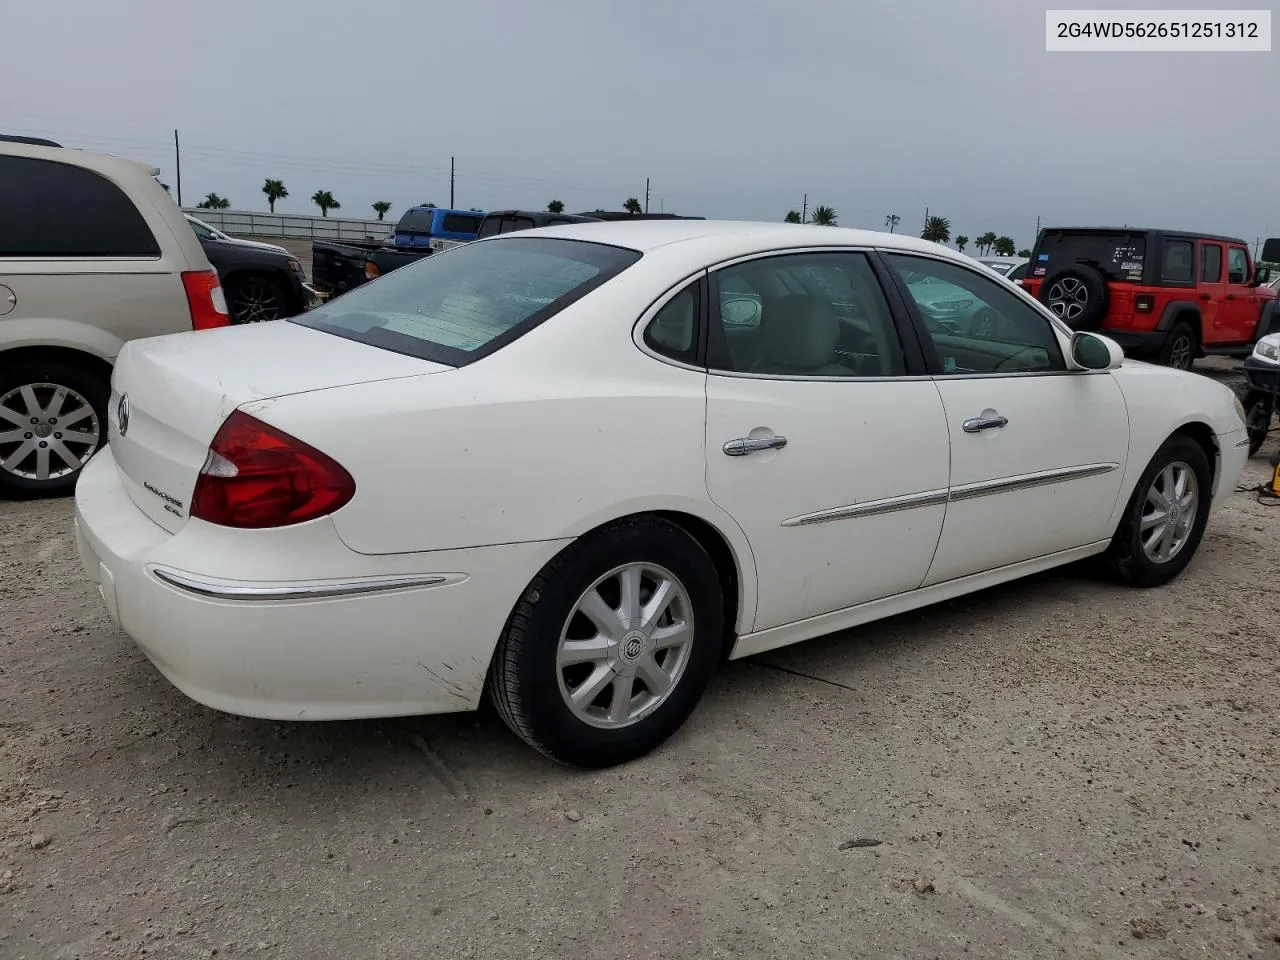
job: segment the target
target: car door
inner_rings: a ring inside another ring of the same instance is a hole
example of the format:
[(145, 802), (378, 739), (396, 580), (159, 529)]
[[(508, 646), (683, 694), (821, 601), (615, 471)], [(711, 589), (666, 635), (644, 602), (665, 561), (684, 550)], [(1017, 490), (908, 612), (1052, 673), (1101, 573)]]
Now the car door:
[[(1015, 290), (962, 264), (925, 255), (886, 253), (884, 259), (897, 277), (931, 275), (961, 288), (998, 318), (990, 336), (944, 332), (923, 322), (913, 300), (908, 305), (933, 356), (926, 354), (943, 402), (951, 448), (949, 500), (941, 539), (924, 583), (937, 583), (1106, 540), (1113, 534), (1107, 525), (1119, 495), (1129, 436), (1126, 407), (1120, 388), (1110, 373), (1068, 371), (1063, 352), (1063, 340), (1043, 312)], [(902, 281), (901, 288), (909, 298), (912, 287)]]
[(1257, 300), (1256, 288), (1251, 286), (1252, 274), (1249, 257), (1245, 247), (1237, 245), (1228, 245), (1225, 295), (1220, 313), (1223, 342), (1245, 342), (1252, 339), (1259, 315), (1260, 306)]
[(751, 543), (759, 587), (754, 631), (782, 625), (919, 587), (943, 529), (948, 471), (948, 439), (939, 393), (924, 373), (918, 343), (905, 348), (874, 266), (866, 253), (846, 250), (770, 254), (723, 266), (710, 274), (707, 361), (706, 479), (709, 497), (737, 521)]
[(1227, 339), (1222, 332), (1223, 317), (1221, 313), (1226, 293), (1226, 286), (1223, 268), (1223, 248), (1220, 243), (1199, 241), (1199, 302), (1202, 330), (1206, 332), (1205, 339), (1211, 343)]

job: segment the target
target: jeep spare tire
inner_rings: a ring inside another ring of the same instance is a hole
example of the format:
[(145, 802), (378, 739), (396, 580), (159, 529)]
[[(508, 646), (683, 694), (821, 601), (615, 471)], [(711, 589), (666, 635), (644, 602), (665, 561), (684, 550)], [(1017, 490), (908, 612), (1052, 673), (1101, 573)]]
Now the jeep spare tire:
[(1083, 265), (1075, 265), (1055, 270), (1046, 277), (1040, 288), (1038, 298), (1073, 330), (1095, 331), (1101, 326), (1107, 312), (1109, 293), (1105, 278), (1097, 269)]

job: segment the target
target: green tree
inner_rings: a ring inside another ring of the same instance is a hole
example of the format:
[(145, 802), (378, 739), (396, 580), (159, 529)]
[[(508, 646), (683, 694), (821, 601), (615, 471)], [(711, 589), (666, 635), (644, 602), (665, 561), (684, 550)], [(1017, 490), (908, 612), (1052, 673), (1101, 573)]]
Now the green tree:
[(559, 214), (564, 212), (565, 206), (563, 202), (557, 199), (554, 199), (547, 204), (547, 211), (554, 214)]
[(837, 226), (837, 213), (831, 206), (819, 205), (814, 207), (811, 216), (810, 222), (816, 225), (831, 226)]
[(276, 201), (285, 198), (289, 195), (287, 190), (282, 180), (269, 178), (265, 180), (262, 190), (268, 200), (270, 212), (274, 213), (274, 205)]
[(638, 215), (644, 211), (640, 202), (637, 198), (632, 197), (627, 199), (623, 206), (624, 211), (632, 215)]
[(785, 215), (784, 222), (798, 224), (802, 222), (801, 212), (792, 210)]
[(422, 208), (435, 209), (437, 205), (428, 202), (428, 203), (419, 204), (418, 206)]
[(230, 203), (229, 199), (221, 197), (215, 193), (210, 193), (201, 202), (197, 204), (197, 209), (226, 209), (230, 207)]
[(327, 217), (329, 209), (340, 209), (341, 205), (328, 190), (318, 190), (311, 198), (312, 202), (316, 204), (321, 210), (322, 216)]
[(994, 249), (997, 255), (1005, 257), (1009, 257), (1013, 256), (1016, 250), (1016, 242), (1007, 236), (1002, 236), (997, 238), (994, 244)]
[(989, 253), (997, 238), (994, 232), (988, 231), (977, 238), (976, 242), (978, 247), (979, 254), (985, 254)]
[(936, 216), (930, 216), (926, 222), (925, 227), (921, 235), (922, 238), (936, 243), (944, 244), (948, 242), (950, 238), (951, 223), (947, 218)]
[(377, 201), (372, 204), (372, 207), (376, 213), (378, 221), (383, 221), (386, 213), (388, 212), (392, 205), (390, 201)]
[(1021, 257), (1030, 258), (1031, 254), (1031, 250), (1026, 248), (1021, 249), (1017, 252), (1017, 256)]
[(958, 235), (955, 239), (955, 243), (958, 251), (963, 253), (970, 239), (964, 235)]

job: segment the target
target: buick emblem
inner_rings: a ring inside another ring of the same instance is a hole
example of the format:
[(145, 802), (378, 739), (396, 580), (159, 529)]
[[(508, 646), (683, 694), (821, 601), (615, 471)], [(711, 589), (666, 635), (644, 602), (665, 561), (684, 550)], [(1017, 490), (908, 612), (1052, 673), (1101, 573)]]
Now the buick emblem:
[(123, 394), (119, 400), (117, 410), (118, 430), (121, 437), (125, 436), (128, 430), (130, 415), (130, 402), (127, 394)]

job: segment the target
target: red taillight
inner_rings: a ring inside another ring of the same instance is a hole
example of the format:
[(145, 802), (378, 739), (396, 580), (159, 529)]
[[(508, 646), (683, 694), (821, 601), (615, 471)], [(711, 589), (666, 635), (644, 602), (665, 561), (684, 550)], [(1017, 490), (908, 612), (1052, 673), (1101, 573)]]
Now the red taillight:
[(375, 279), (381, 275), (380, 268), (371, 260), (365, 260), (364, 271), (366, 279), (370, 280)]
[(1154, 296), (1147, 294), (1140, 294), (1135, 299), (1135, 310), (1138, 312), (1149, 313), (1153, 311), (1154, 305)]
[(192, 496), (191, 516), (208, 522), (230, 527), (259, 529), (292, 525), (330, 514), (349, 502), (355, 494), (355, 481), (342, 466), (322, 452), (238, 410), (226, 420), (214, 438)]
[(184, 271), (181, 276), (189, 307), (193, 330), (199, 330), (227, 326), (230, 322), (226, 301), (216, 271)]

